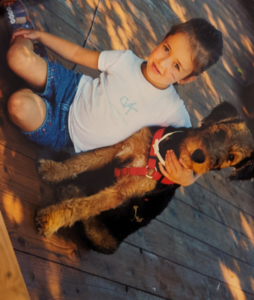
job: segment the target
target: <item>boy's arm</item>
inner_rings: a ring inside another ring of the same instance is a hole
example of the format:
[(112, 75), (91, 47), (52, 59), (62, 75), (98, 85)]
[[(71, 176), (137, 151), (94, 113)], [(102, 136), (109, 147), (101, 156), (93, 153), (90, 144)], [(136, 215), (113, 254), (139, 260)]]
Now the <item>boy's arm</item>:
[(187, 168), (187, 166), (180, 160), (179, 162), (173, 150), (169, 150), (166, 154), (165, 161), (165, 170), (164, 168), (160, 162), (159, 161), (159, 166), (160, 170), (163, 175), (164, 176), (175, 183), (179, 184), (183, 186), (188, 186), (195, 182), (201, 175), (197, 174), (198, 175), (194, 175), (193, 170)]
[(85, 49), (76, 44), (66, 40), (50, 34), (43, 32), (32, 30), (21, 30), (14, 32), (12, 37), (11, 42), (18, 36), (22, 36), (29, 39), (33, 40), (37, 40), (53, 51), (60, 56), (69, 61), (89, 68), (98, 70), (98, 61), (100, 52)]

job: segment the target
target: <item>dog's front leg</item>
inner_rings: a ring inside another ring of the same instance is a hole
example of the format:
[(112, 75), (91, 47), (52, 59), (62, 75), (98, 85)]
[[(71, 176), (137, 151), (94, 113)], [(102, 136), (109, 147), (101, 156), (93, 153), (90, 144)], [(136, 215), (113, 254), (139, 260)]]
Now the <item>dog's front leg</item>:
[(47, 182), (56, 183), (69, 178), (75, 178), (79, 174), (85, 171), (89, 170), (93, 170), (101, 167), (113, 160), (113, 159), (121, 148), (121, 144), (117, 144), (117, 145), (105, 148), (101, 148), (90, 152), (80, 154), (74, 157), (69, 159), (62, 162), (56, 162), (51, 160), (39, 159), (37, 166), (38, 172), (42, 179)]
[(155, 181), (147, 178), (138, 178), (135, 176), (131, 176), (126, 180), (121, 180), (112, 187), (106, 189), (94, 195), (88, 197), (72, 198), (74, 199), (65, 200), (60, 203), (41, 209), (37, 214), (35, 220), (39, 233), (47, 237), (49, 237), (61, 227), (64, 226), (72, 226), (76, 221), (88, 219), (89, 217), (97, 215), (104, 211), (115, 208), (125, 200), (134, 196), (143, 196), (145, 192), (154, 188), (156, 183)]

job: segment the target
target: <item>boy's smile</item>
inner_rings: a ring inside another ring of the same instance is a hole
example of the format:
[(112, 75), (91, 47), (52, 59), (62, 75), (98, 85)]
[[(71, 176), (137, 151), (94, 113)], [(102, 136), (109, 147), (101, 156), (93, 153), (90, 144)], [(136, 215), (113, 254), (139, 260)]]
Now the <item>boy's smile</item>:
[(171, 35), (162, 41), (149, 56), (147, 62), (142, 64), (141, 68), (144, 76), (149, 82), (157, 88), (161, 89), (165, 89), (170, 85), (176, 82), (180, 84), (196, 80), (196, 76), (186, 77), (192, 73), (194, 69), (192, 58), (192, 50), (190, 45), (188, 36), (184, 33), (176, 33), (175, 35)]

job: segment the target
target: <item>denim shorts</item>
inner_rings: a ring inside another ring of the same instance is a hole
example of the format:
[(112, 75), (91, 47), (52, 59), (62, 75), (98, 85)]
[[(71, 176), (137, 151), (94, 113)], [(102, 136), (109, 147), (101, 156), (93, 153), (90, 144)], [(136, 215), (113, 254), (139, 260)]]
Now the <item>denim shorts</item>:
[(82, 76), (82, 74), (66, 69), (58, 63), (54, 61), (50, 61), (44, 57), (47, 63), (47, 80), (45, 89), (43, 93), (34, 93), (41, 97), (46, 104), (46, 116), (44, 122), (37, 130), (31, 132), (21, 131), (26, 135), (28, 139), (42, 145), (48, 146), (57, 151), (65, 147), (73, 147), (73, 144), (70, 138), (68, 127), (68, 120), (69, 108), (72, 103), (78, 87), (79, 82)]

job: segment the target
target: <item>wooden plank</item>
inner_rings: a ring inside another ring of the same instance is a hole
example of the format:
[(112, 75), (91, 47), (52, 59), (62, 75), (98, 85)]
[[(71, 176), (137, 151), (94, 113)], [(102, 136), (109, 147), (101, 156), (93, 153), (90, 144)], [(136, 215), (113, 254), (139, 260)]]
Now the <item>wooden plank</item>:
[[(31, 231), (30, 221), (32, 212), (24, 211), (26, 216), (25, 220), (9, 230), (16, 249), (27, 252), (32, 253), (37, 257), (42, 257), (80, 270), (127, 285), (130, 287), (135, 287), (141, 290), (145, 290), (156, 295), (164, 297), (173, 298), (180, 294), (181, 299), (193, 299), (194, 296), (199, 297), (205, 297), (207, 292), (214, 299), (227, 299), (226, 296), (230, 299), (228, 285), (193, 271), (145, 251), (140, 252), (139, 248), (132, 247), (124, 243), (114, 256), (114, 259), (110, 256), (101, 255), (94, 252), (81, 251), (83, 249), (76, 249), (75, 245), (69, 242), (64, 241), (62, 237), (54, 235), (50, 240), (41, 239), (33, 234), (30, 237)], [(240, 290), (231, 285), (229, 280), (230, 289)], [(218, 286), (222, 286), (222, 290), (217, 291)], [(187, 293), (190, 289), (194, 290), (191, 294)], [(26, 226), (25, 232), (21, 227)], [(253, 299), (252, 294), (249, 299)], [(130, 266), (129, 262), (132, 262)]]
[[(157, 255), (172, 262), (178, 263), (180, 265), (222, 282), (228, 283), (236, 288), (239, 287), (233, 279), (231, 281), (224, 278), (224, 270), (222, 265), (233, 273), (238, 279), (241, 285), (242, 290), (253, 295), (254, 290), (250, 278), (253, 278), (254, 274), (254, 270), (253, 266), (236, 259), (230, 255), (192, 237), (185, 233), (157, 220), (154, 220), (147, 226), (127, 238), (126, 242), (136, 246), (142, 249)], [(184, 215), (182, 215), (182, 222), (184, 225)], [(229, 238), (227, 238), (226, 243), (228, 242)]]
[(48, 261), (35, 256), (16, 251), (18, 260), (24, 274), (24, 278), (27, 284), (32, 300), (49, 299), (66, 299), (76, 300), (74, 299), (99, 300), (126, 299), (131, 300), (135, 299), (142, 300), (153, 300), (166, 299), (166, 298), (158, 297), (137, 289), (108, 280), (99, 276), (94, 276), (71, 267), (67, 267), (63, 265)]
[[(242, 211), (253, 217), (254, 216), (253, 211), (254, 204), (253, 189), (253, 182), (247, 182), (242, 188), (240, 183), (234, 182), (230, 182), (227, 178), (231, 171), (230, 171), (223, 170), (219, 171), (214, 171), (206, 174), (201, 177), (196, 182), (201, 185), (208, 190), (217, 195), (217, 196), (238, 208)], [(247, 190), (249, 186), (249, 191)]]
[[(224, 201), (214, 193), (213, 193), (208, 190), (203, 188), (202, 185), (194, 184), (189, 187), (178, 189), (176, 193), (176, 197), (185, 203), (202, 212), (206, 215), (226, 225), (230, 228), (246, 236), (254, 242), (254, 208), (253, 206), (249, 208), (248, 215), (242, 210), (240, 211), (238, 207), (231, 205), (229, 201)], [(237, 202), (238, 194), (237, 194), (230, 198), (230, 200), (233, 199)], [(254, 196), (250, 199), (254, 202)], [(244, 197), (244, 195), (240, 194), (240, 197)]]
[[(24, 277), (27, 282), (31, 296), (35, 299), (40, 299), (41, 294), (47, 299), (126, 299), (178, 299), (208, 299), (207, 296), (211, 299), (236, 299), (233, 293), (237, 294), (242, 293), (240, 289), (232, 289), (232, 293), (226, 284), (219, 284), (214, 280), (205, 278), (197, 273), (193, 280), (192, 273), (185, 277), (185, 272), (172, 263), (165, 263), (160, 270), (166, 278), (165, 283), (161, 282), (158, 284), (146, 286), (146, 293), (131, 286), (118, 284), (112, 281), (106, 280), (103, 276), (97, 277), (91, 275), (73, 268), (69, 268), (63, 265), (43, 260), (38, 257), (17, 252), (17, 256), (20, 264), (25, 270)], [(142, 261), (150, 261), (149, 265), (154, 263), (152, 262), (160, 259), (146, 253), (137, 253), (137, 257)], [(164, 290), (164, 296), (159, 296), (160, 290)], [(203, 288), (199, 288), (202, 281), (206, 284)], [(184, 281), (180, 284), (180, 276), (183, 276)], [(149, 277), (149, 273), (145, 273), (143, 277)], [(250, 300), (254, 297), (247, 294)], [(129, 268), (129, 272), (133, 272), (132, 268)], [(151, 269), (147, 267), (147, 272)], [(186, 285), (191, 283), (188, 281), (192, 282), (190, 286)], [(111, 268), (110, 272), (114, 271)]]
[(249, 240), (246, 236), (216, 221), (212, 218), (196, 209), (188, 205), (175, 197), (171, 203), (157, 219), (187, 234), (224, 252), (229, 254), (238, 259), (249, 264), (254, 265), (254, 255), (253, 240)]
[[(146, 259), (140, 265), (139, 261), (143, 255), (144, 251), (140, 254), (139, 248), (134, 247), (129, 247), (123, 244), (115, 255), (113, 262), (110, 256), (100, 255), (94, 252), (88, 253), (79, 248), (68, 240), (64, 240), (61, 234), (55, 235), (50, 240), (42, 239), (34, 234), (33, 221), (33, 212), (30, 208), (27, 212), (27, 204), (23, 202), (23, 214), (27, 217), (17, 224), (18, 218), (15, 217), (15, 212), (9, 200), (13, 213), (13, 219), (8, 213), (7, 218), (12, 220), (9, 229), (15, 248), (27, 252), (32, 253), (38, 257), (43, 257), (56, 262), (74, 267), (99, 276), (102, 276), (129, 286), (135, 286), (141, 289), (147, 290), (148, 285), (158, 287), (158, 283), (154, 282), (153, 275), (156, 271), (161, 269), (161, 266), (157, 266), (157, 263), (151, 262), (155, 258), (147, 258), (146, 255), (150, 255), (149, 253), (145, 255)], [(192, 265), (198, 259), (199, 255), (204, 255), (206, 251), (196, 252), (195, 260), (191, 262), (191, 257), (185, 256)], [(237, 271), (237, 276), (244, 287), (249, 284), (248, 280), (244, 281)], [(181, 258), (182, 252), (172, 244), (176, 253), (180, 252), (181, 254), (178, 259), (182, 264)], [(218, 258), (224, 264), (226, 259), (221, 254)], [(164, 266), (168, 262), (163, 262), (164, 258), (160, 256), (159, 260)], [(143, 279), (144, 267), (149, 276)], [(190, 242), (193, 253), (195, 253), (195, 246)], [(246, 265), (242, 272), (246, 271), (249, 277), (248, 269)], [(244, 265), (240, 262), (237, 262), (241, 269)], [(167, 247), (168, 245), (164, 243), (159, 246)], [(146, 244), (149, 239), (149, 236), (145, 238)], [(158, 248), (157, 241), (155, 241), (155, 248)], [(160, 273), (158, 273), (157, 280), (160, 280)], [(162, 251), (170, 253), (167, 248)], [(194, 276), (196, 281), (196, 272), (190, 277)], [(10, 212), (6, 204), (5, 209)], [(149, 260), (149, 269), (146, 266)], [(219, 280), (217, 287), (222, 283)], [(157, 235), (160, 235), (160, 231), (157, 231)], [(208, 269), (214, 269), (211, 265)], [(207, 266), (210, 264), (205, 264), (203, 268)], [(140, 244), (140, 234), (138, 240)], [(166, 278), (164, 273), (162, 278)], [(228, 284), (232, 285), (228, 279)], [(124, 261), (129, 262), (125, 265)], [(214, 262), (217, 260), (214, 256)], [(175, 235), (177, 236), (179, 241), (179, 235)], [(170, 281), (166, 283), (170, 285)], [(13, 227), (12, 223), (16, 224)], [(226, 275), (223, 272), (223, 277)], [(189, 284), (193, 284), (188, 282), (187, 287)], [(209, 253), (205, 255), (209, 256)]]
[(0, 294), (2, 299), (10, 300), (15, 299), (26, 300), (30, 299), (26, 286), (19, 267), (15, 254), (4, 223), (1, 212), (0, 210), (0, 263), (1, 267), (0, 272)]
[(36, 170), (36, 166), (34, 160), (13, 151), (1, 145), (0, 147), (1, 157), (2, 162), (0, 167), (1, 181), (0, 186), (0, 190), (11, 195), (14, 195), (19, 198), (23, 198), (24, 197), (27, 201), (26, 195), (29, 194), (31, 203), (35, 203), (39, 204), (39, 202), (43, 194), (46, 198), (49, 192), (52, 191), (50, 186), (43, 184), (40, 180)]

